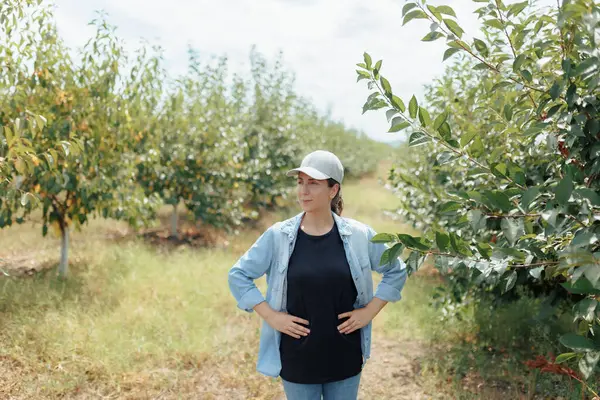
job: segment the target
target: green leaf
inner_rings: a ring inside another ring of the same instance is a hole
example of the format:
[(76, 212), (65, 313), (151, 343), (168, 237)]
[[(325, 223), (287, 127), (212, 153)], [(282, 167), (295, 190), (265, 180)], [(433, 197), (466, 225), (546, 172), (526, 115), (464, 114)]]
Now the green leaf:
[(482, 40), (475, 38), (474, 39), (474, 45), (476, 49), (483, 57), (487, 57), (489, 53), (489, 51), (486, 44)]
[(560, 343), (566, 347), (570, 348), (574, 350), (584, 351), (589, 350), (596, 350), (596, 345), (591, 340), (585, 337), (578, 335), (574, 333), (567, 333), (559, 339)]
[(560, 95), (561, 89), (561, 84), (560, 86), (559, 82), (555, 82), (551, 88), (549, 92), (551, 96), (552, 100), (553, 100), (557, 99)]
[(500, 20), (493, 18), (494, 19), (490, 19), (483, 22), (484, 25), (489, 26), (495, 28), (499, 30), (503, 30), (504, 28), (502, 23)]
[(398, 238), (396, 234), (388, 233), (377, 233), (372, 239), (371, 237), (371, 242), (376, 243), (380, 243), (397, 242)]
[(404, 249), (404, 245), (400, 243), (397, 243), (389, 249), (389, 260), (392, 261), (396, 259), (401, 254)]
[(423, 238), (419, 237), (414, 237), (410, 235), (401, 233), (397, 235), (399, 239), (406, 247), (415, 249), (421, 251), (425, 251), (430, 250), (430, 246), (427, 241)]
[(579, 188), (574, 190), (574, 193), (583, 198), (587, 198), (593, 206), (600, 206), (600, 195), (593, 190), (588, 188)]
[(428, 126), (431, 122), (431, 119), (429, 114), (424, 108), (420, 107), (418, 111), (419, 120), (424, 127)]
[(446, 234), (442, 232), (437, 231), (435, 232), (436, 238), (436, 245), (440, 251), (445, 252), (449, 251), (450, 237)]
[(577, 76), (591, 71), (597, 68), (598, 62), (598, 58), (593, 56), (588, 58), (583, 61), (577, 66), (573, 72), (573, 76)]
[(456, 21), (448, 19), (444, 19), (443, 22), (450, 31), (459, 38), (461, 38), (464, 32), (464, 30), (458, 25)]
[(505, 81), (501, 81), (493, 85), (490, 91), (492, 92), (503, 87), (510, 86), (514, 83), (513, 82)]
[(403, 22), (403, 26), (410, 21), (414, 19), (428, 19), (426, 13), (421, 10), (413, 10), (404, 16)]
[(413, 147), (421, 145), (427, 143), (431, 141), (430, 137), (424, 133), (420, 131), (415, 131), (410, 135), (409, 142), (409, 147)]
[(457, 253), (464, 256), (471, 257), (473, 254), (466, 242), (461, 239), (456, 233), (452, 232), (451, 231), (449, 235), (450, 237), (450, 242), (453, 250)]
[(440, 38), (445, 37), (445, 35), (439, 32), (435, 31), (431, 32), (430, 32), (424, 36), (421, 40), (422, 41), (428, 42), (429, 41), (434, 41)]
[(380, 80), (382, 87), (386, 94), (391, 93), (391, 86), (388, 80), (382, 76), (381, 75)]
[(565, 177), (560, 181), (555, 190), (555, 195), (556, 199), (559, 204), (563, 205), (567, 204), (573, 190), (573, 183), (569, 175), (565, 175)]
[(363, 79), (370, 79), (371, 77), (371, 76), (368, 72), (360, 70), (356, 70), (357, 74), (358, 74), (357, 81), (357, 82)]
[(558, 364), (569, 360), (577, 356), (577, 353), (573, 352), (569, 352), (567, 353), (563, 353), (557, 356), (555, 360), (555, 363)]
[(513, 63), (513, 71), (515, 72), (519, 71), (522, 65), (526, 59), (526, 55), (525, 54), (521, 54), (516, 57), (514, 62)]
[(5, 126), (2, 128), (4, 128), (3, 132), (7, 142), (8, 147), (11, 147), (12, 142), (13, 138), (13, 134), (9, 126)]
[(471, 130), (466, 132), (460, 137), (460, 144), (463, 148), (464, 147), (470, 143), (477, 134), (477, 131), (475, 130)]
[(533, 78), (531, 72), (527, 70), (521, 70), (520, 72), (522, 77), (528, 82), (532, 82)]
[(414, 3), (408, 3), (406, 4), (405, 4), (402, 10), (402, 16), (404, 17), (408, 11), (418, 6)]
[(405, 121), (403, 117), (394, 117), (392, 121), (390, 129), (389, 128), (388, 133), (392, 133), (397, 132), (410, 126), (409, 122)]
[(395, 109), (390, 109), (386, 111), (386, 118), (389, 123), (391, 119), (391, 118), (399, 112)]
[(412, 119), (416, 118), (418, 109), (418, 103), (416, 97), (413, 95), (410, 100), (409, 103), (409, 114)]
[(448, 142), (451, 138), (451, 130), (450, 126), (447, 121), (444, 121), (438, 129), (438, 131), (443, 139)]
[(444, 61), (453, 55), (461, 50), (462, 49), (452, 48), (448, 48), (444, 53), (443, 57), (443, 61)]
[(511, 290), (515, 285), (517, 278), (517, 272), (514, 270), (512, 270), (509, 274), (506, 281), (506, 285), (504, 289), (504, 293), (505, 293)]
[(485, 197), (489, 200), (492, 206), (506, 212), (510, 211), (512, 208), (512, 204), (508, 196), (502, 191), (496, 191), (484, 190), (483, 193)]
[(559, 284), (564, 287), (568, 292), (575, 294), (587, 294), (600, 295), (600, 289), (596, 289), (588, 279), (584, 277), (580, 277), (575, 283), (571, 282), (564, 282)]
[(451, 7), (445, 5), (441, 5), (436, 7), (438, 12), (444, 14), (452, 16), (456, 18), (457, 17), (454, 11)]
[(438, 8), (432, 5), (427, 5), (428, 10), (440, 21), (442, 20), (442, 18), (441, 13), (436, 9)]
[(528, 1), (524, 1), (524, 2), (513, 4), (509, 6), (509, 11), (507, 15), (509, 18), (512, 15), (516, 16), (523, 11), (524, 8), (528, 6)]
[(573, 247), (586, 247), (598, 242), (599, 236), (594, 232), (583, 230), (579, 230), (573, 238), (570, 244), (572, 248)]
[(448, 113), (445, 111), (438, 115), (434, 121), (433, 126), (433, 127), (437, 132), (441, 126), (446, 120), (448, 116)]
[(438, 211), (438, 212), (442, 214), (449, 213), (456, 211), (462, 208), (462, 204), (458, 202), (454, 201), (448, 201), (442, 205)]
[(530, 187), (522, 196), (521, 201), (521, 205), (526, 212), (530, 211), (529, 210), (529, 206), (534, 199), (539, 195), (540, 191), (539, 187)]
[(505, 104), (505, 105), (503, 109), (503, 113), (506, 120), (510, 122), (512, 118), (512, 108), (509, 104)]
[(452, 161), (457, 158), (457, 156), (454, 152), (448, 151), (442, 151), (436, 155), (436, 160), (439, 165), (442, 165)]
[(589, 322), (592, 322), (595, 316), (595, 311), (598, 304), (597, 300), (590, 298), (584, 298), (573, 306), (573, 311), (574, 309), (576, 319), (583, 319)]
[(514, 246), (518, 239), (525, 234), (524, 225), (522, 219), (508, 218), (503, 218), (501, 222), (501, 227), (504, 234), (510, 245)]
[(405, 112), (405, 106), (403, 102), (398, 96), (394, 95), (393, 95), (391, 99), (392, 105), (399, 110), (401, 111), (399, 112)]
[(382, 60), (378, 60), (380, 61), (377, 61), (374, 67), (374, 70), (379, 71), (381, 70), (382, 62)]
[[(46, 118), (41, 115), (36, 114), (35, 117), (37, 129), (38, 130), (41, 132), (44, 128), (45, 127), (47, 122)], [(35, 138), (35, 135), (34, 136)]]
[(469, 221), (474, 232), (476, 232), (480, 230), (485, 228), (486, 224), (486, 221), (487, 217), (479, 210), (470, 210), (467, 214)]
[(370, 55), (366, 52), (365, 51), (363, 55), (365, 63), (368, 70), (371, 70), (372, 60)]
[(472, 156), (477, 157), (481, 156), (484, 152), (484, 148), (483, 143), (479, 135), (475, 135), (475, 139), (469, 148), (469, 152)]

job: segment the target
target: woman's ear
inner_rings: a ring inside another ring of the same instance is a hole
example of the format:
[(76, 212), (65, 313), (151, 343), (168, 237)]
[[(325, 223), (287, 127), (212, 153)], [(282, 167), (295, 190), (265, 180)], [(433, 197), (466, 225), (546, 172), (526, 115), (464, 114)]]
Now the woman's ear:
[(336, 183), (332, 188), (333, 189), (333, 193), (331, 195), (331, 199), (335, 198), (335, 196), (339, 193), (340, 187), (340, 185)]

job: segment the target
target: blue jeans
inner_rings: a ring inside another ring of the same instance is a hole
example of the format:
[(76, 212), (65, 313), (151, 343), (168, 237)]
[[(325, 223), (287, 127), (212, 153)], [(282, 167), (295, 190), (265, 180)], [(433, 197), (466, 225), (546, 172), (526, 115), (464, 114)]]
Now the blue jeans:
[(361, 372), (355, 376), (343, 380), (322, 384), (301, 384), (289, 382), (282, 379), (287, 400), (356, 400), (359, 387)]

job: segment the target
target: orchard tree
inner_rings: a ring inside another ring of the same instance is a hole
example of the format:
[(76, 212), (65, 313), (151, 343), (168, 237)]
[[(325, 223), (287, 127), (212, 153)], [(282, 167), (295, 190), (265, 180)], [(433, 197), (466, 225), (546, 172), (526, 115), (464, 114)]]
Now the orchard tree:
[[(25, 163), (27, 170), (19, 181), (19, 190), (37, 194), (41, 200), (42, 212), (42, 232), (45, 236), (52, 225), (62, 238), (61, 257), (58, 271), (61, 278), (67, 275), (70, 225), (78, 226), (86, 222), (90, 214), (98, 214), (104, 217), (123, 218), (138, 221), (152, 215), (153, 203), (142, 198), (143, 193), (130, 185), (132, 167), (124, 156), (133, 149), (133, 137), (125, 134), (128, 126), (127, 103), (132, 100), (119, 91), (129, 83), (120, 76), (125, 63), (122, 47), (114, 35), (114, 30), (102, 19), (94, 21), (98, 31), (83, 50), (80, 64), (75, 64), (56, 32), (50, 13), (46, 13), (34, 28), (25, 25), (23, 33), (27, 46), (31, 47), (30, 53), (18, 53), (21, 59), (6, 57), (7, 68), (18, 72), (13, 75), (11, 85), (2, 87), (2, 91), (13, 91), (9, 108), (4, 109), (3, 120), (11, 120), (23, 110), (29, 110), (35, 115), (44, 115), (46, 120), (44, 128), (37, 136), (25, 138), (33, 154), (45, 152), (43, 162)], [(24, 204), (20, 199), (7, 197), (0, 208), (3, 220), (0, 226), (11, 226), (14, 214), (18, 209), (21, 215), (14, 220), (20, 224), (35, 208), (32, 202)], [(59, 144), (68, 157), (61, 157), (52, 149)], [(132, 80), (142, 72), (131, 71)]]
[(281, 53), (271, 68), (265, 58), (253, 48), (251, 53), (252, 93), (252, 102), (247, 111), (248, 119), (248, 125), (244, 127), (245, 131), (243, 140), (244, 154), (243, 158), (245, 182), (250, 186), (252, 193), (251, 204), (258, 206), (273, 206), (276, 198), (284, 195), (289, 189), (290, 185), (285, 173), (298, 157), (298, 145), (301, 139), (294, 134), (294, 128), (292, 124), (292, 110), (296, 99), (296, 95), (293, 90), (294, 77), (283, 68)]
[(234, 123), (235, 112), (226, 82), (226, 59), (220, 59), (215, 66), (200, 64), (194, 51), (190, 50), (190, 64), (187, 74), (177, 80), (169, 92), (168, 97), (160, 116), (156, 135), (146, 143), (146, 151), (137, 164), (137, 178), (148, 194), (155, 193), (166, 203), (173, 207), (171, 230), (172, 236), (177, 236), (177, 207), (182, 201), (200, 222), (222, 227), (239, 224), (242, 217), (242, 204), (248, 190), (239, 183), (241, 152), (239, 144), (241, 126)]
[(403, 214), (426, 233), (420, 237), (394, 233), (382, 233), (372, 240), (391, 244), (382, 259), (383, 263), (409, 249), (406, 261), (410, 272), (417, 270), (427, 255), (435, 256), (435, 264), (443, 272), (468, 271), (472, 280), (508, 291), (518, 283), (542, 281), (583, 297), (574, 307), (576, 322), (575, 331), (561, 337), (560, 342), (568, 351), (557, 357), (556, 363), (576, 361), (585, 380), (591, 376), (600, 358), (600, 308), (597, 297), (600, 292), (600, 89), (600, 55), (598, 44), (600, 25), (600, 6), (591, 0), (565, 1), (558, 8), (534, 10), (527, 1), (508, 5), (499, 0), (489, 0), (476, 11), (484, 27), (472, 40), (466, 40), (453, 9), (447, 6), (426, 5), (424, 1), (406, 3), (402, 11), (404, 23), (422, 18), (432, 25), (422, 41), (445, 40), (448, 47), (442, 59), (458, 59), (444, 77), (429, 88), (426, 108), (413, 96), (407, 103), (395, 94), (388, 79), (382, 75), (382, 61), (374, 62), (366, 52), (357, 72), (359, 81), (365, 79), (371, 92), (363, 111), (385, 109), (391, 132), (407, 131), (409, 146), (421, 146), (422, 151), (412, 151), (409, 162), (389, 173), (403, 201)]
[[(70, 143), (55, 143), (53, 147), (37, 153), (32, 146), (32, 141), (42, 130), (46, 123), (45, 117), (17, 105), (14, 97), (18, 97), (21, 90), (30, 83), (23, 79), (24, 72), (23, 62), (32, 57), (32, 53), (35, 49), (34, 39), (25, 34), (32, 24), (43, 24), (49, 15), (48, 9), (40, 6), (41, 1), (11, 1), (0, 3), (0, 34), (4, 39), (0, 41), (0, 94), (6, 100), (0, 107), (0, 194), (0, 204), (8, 199), (18, 198), (23, 205), (40, 200), (34, 194), (22, 190), (20, 182), (23, 176), (40, 164), (44, 158), (50, 156), (49, 149), (57, 157), (66, 155), (64, 151)], [(11, 220), (13, 215), (0, 214), (0, 220)], [(49, 167), (42, 164), (42, 168)], [(4, 223), (0, 221), (0, 228)], [(20, 29), (25, 25), (25, 30)]]

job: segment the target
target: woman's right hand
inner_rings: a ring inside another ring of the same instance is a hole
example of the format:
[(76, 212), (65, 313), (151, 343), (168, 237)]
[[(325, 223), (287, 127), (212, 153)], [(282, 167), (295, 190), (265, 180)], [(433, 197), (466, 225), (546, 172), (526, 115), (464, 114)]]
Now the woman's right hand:
[(298, 339), (302, 336), (306, 336), (310, 333), (310, 329), (300, 324), (309, 325), (309, 321), (303, 319), (283, 312), (274, 311), (266, 318), (266, 322), (273, 328), (281, 332), (297, 339)]

